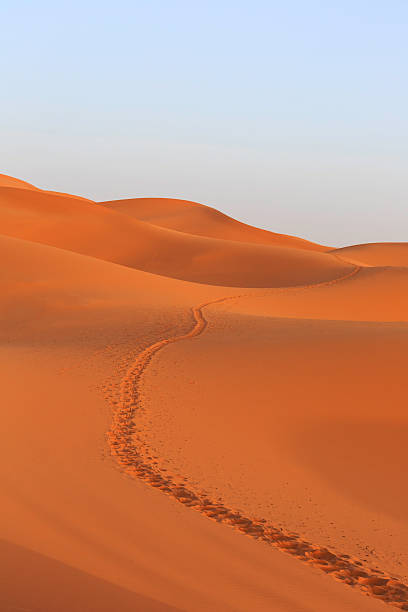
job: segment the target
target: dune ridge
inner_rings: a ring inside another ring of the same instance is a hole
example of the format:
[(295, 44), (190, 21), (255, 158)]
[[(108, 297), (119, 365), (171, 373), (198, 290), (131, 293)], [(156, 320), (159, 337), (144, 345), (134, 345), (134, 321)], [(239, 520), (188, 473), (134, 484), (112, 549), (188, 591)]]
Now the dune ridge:
[(22, 189), (27, 189), (37, 191), (41, 191), (40, 189), (29, 183), (19, 179), (0, 173), (0, 187), (12, 187)]
[(325, 252), (330, 251), (330, 248), (304, 239), (257, 228), (236, 220), (212, 207), (186, 200), (167, 198), (136, 198), (130, 199), (108, 201), (98, 203), (103, 206), (157, 226), (176, 230), (194, 235), (226, 239), (235, 241), (288, 247)]
[(408, 243), (390, 243), (370, 243), (350, 246), (328, 251), (333, 255), (343, 261), (347, 261), (353, 263), (357, 263), (364, 266), (377, 267), (387, 266), (396, 267), (408, 267)]
[(31, 191), (40, 192), (44, 194), (49, 194), (51, 195), (72, 198), (89, 202), (93, 202), (90, 199), (80, 196), (67, 193), (50, 190), (45, 190), (37, 187), (32, 184), (10, 176), (0, 173), (0, 188), (4, 187), (7, 188), (23, 189)]

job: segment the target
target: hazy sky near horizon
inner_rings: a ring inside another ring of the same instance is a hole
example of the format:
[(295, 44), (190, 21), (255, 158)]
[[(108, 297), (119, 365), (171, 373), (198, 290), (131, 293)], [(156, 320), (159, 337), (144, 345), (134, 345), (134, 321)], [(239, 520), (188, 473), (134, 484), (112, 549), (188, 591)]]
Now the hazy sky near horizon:
[(334, 246), (371, 241), (408, 241), (408, 0), (375, 0), (201, 1), (128, 0), (106, 1), (2, 0), (0, 11), (1, 24), (0, 171), (50, 189), (66, 191), (100, 200), (153, 195), (185, 198), (207, 203), (239, 219), (278, 232), (293, 234)]

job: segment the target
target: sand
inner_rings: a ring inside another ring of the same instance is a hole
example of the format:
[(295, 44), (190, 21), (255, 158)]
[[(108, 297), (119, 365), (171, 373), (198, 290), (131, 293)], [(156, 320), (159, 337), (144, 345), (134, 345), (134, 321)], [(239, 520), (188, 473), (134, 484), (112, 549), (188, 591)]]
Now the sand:
[(176, 199), (158, 198), (137, 198), (105, 202), (99, 203), (105, 207), (110, 209), (157, 226), (180, 231), (198, 236), (212, 237), (224, 240), (280, 246), (286, 246), (315, 251), (329, 251), (329, 247), (322, 246), (300, 238), (276, 233), (257, 228), (240, 222), (211, 207), (194, 202)]
[(408, 243), (369, 243), (332, 250), (331, 254), (335, 255), (341, 259), (358, 265), (379, 267), (382, 266), (388, 266), (397, 267), (399, 266), (408, 267)]
[[(3, 442), (1, 448), (2, 561), (0, 609), (61, 612), (136, 610), (372, 611), (385, 609), (381, 599), (403, 608), (408, 602), (406, 469), (405, 358), (407, 347), (408, 267), (383, 260), (377, 265), (341, 261), (342, 254), (276, 242), (277, 238), (227, 219), (225, 238), (221, 237), (224, 218), (204, 211), (190, 213), (189, 203), (167, 201), (155, 220), (145, 201), (143, 216), (131, 215), (133, 204), (105, 206), (72, 196), (35, 190), (3, 177), (0, 189), (1, 235), (1, 338)], [(146, 268), (146, 249), (160, 253), (162, 272)], [(214, 257), (191, 263), (192, 252), (203, 252), (203, 242)]]
[(227, 240), (190, 234), (149, 224), (94, 203), (65, 195), (10, 187), (0, 187), (0, 219), (3, 234), (62, 248), (145, 271), (180, 279), (214, 285), (260, 287), (295, 285), (336, 278), (354, 269), (353, 265), (318, 251)]

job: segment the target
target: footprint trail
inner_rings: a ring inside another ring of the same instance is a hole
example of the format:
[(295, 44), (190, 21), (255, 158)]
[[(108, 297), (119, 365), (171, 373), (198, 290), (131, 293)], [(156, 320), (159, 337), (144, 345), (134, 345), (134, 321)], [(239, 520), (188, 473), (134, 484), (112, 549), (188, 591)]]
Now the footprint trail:
[[(184, 505), (192, 508), (211, 519), (229, 526), (246, 535), (271, 545), (279, 549), (351, 586), (358, 587), (369, 595), (379, 599), (402, 610), (408, 610), (408, 587), (398, 579), (388, 575), (379, 570), (367, 567), (360, 561), (345, 554), (341, 554), (313, 544), (303, 539), (298, 533), (286, 532), (262, 519), (255, 520), (218, 502), (214, 502), (204, 495), (160, 469), (157, 464), (136, 446), (134, 438), (135, 430), (134, 420), (142, 406), (140, 391), (140, 379), (154, 356), (168, 345), (173, 343), (191, 339), (203, 333), (208, 325), (204, 313), (205, 309), (212, 305), (245, 296), (237, 295), (217, 299), (191, 308), (193, 323), (191, 329), (184, 334), (162, 339), (149, 346), (141, 352), (128, 370), (121, 382), (120, 391), (120, 400), (114, 412), (111, 428), (107, 435), (111, 453), (125, 473), (141, 480), (168, 495)], [(358, 268), (346, 277), (358, 272)]]

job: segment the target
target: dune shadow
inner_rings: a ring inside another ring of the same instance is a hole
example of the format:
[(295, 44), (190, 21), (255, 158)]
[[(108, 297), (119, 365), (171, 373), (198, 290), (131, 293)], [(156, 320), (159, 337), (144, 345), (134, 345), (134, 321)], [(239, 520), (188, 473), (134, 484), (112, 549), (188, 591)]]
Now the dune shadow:
[(4, 540), (0, 540), (0, 608), (2, 612), (150, 612), (176, 612), (177, 608), (167, 605), (121, 587), (48, 557)]

